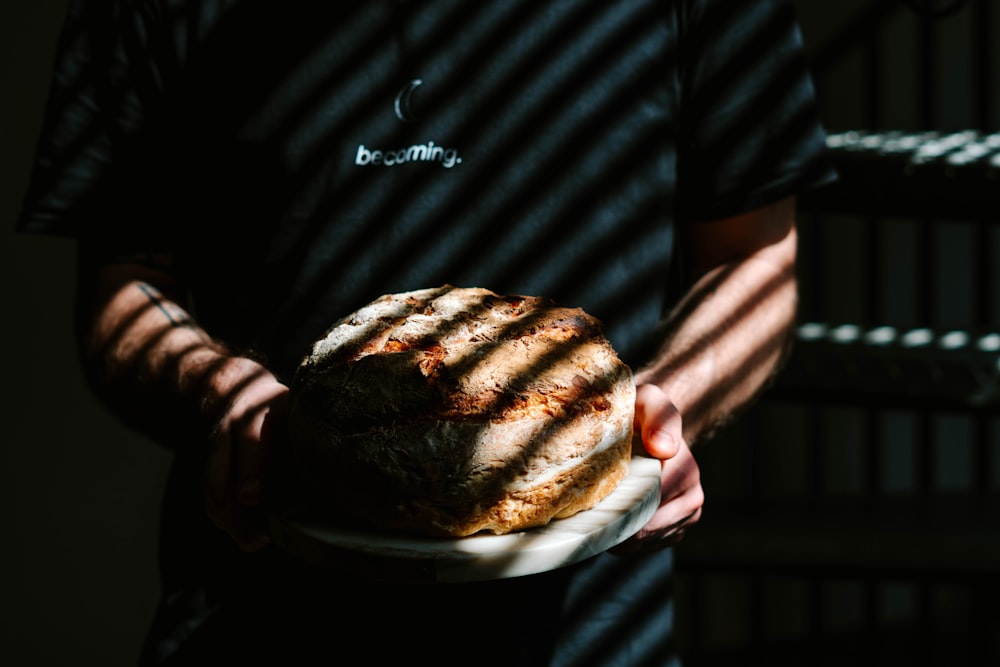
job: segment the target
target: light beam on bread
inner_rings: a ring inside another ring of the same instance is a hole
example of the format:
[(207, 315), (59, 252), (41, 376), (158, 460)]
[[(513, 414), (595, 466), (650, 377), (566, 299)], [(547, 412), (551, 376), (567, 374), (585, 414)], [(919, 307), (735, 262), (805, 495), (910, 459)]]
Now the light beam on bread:
[(630, 368), (620, 361), (601, 331), (600, 322), (579, 309), (561, 307), (536, 297), (502, 297), (484, 289), (444, 287), (384, 296), (336, 323), (305, 359), (293, 381), (291, 423), (293, 447), (310, 501), (327, 511), (381, 527), (437, 535), (465, 535), (485, 530), (499, 534), (537, 525), (587, 509), (611, 492), (628, 471), (635, 391)]

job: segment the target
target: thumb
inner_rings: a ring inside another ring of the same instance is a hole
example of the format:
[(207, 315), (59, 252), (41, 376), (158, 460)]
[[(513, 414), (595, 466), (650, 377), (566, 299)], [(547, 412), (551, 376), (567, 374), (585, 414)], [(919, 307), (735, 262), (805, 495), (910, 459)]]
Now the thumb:
[(635, 428), (640, 435), (647, 452), (654, 457), (662, 460), (674, 457), (679, 450), (682, 439), (682, 419), (678, 409), (659, 386), (651, 384), (642, 384), (637, 387), (636, 397)]

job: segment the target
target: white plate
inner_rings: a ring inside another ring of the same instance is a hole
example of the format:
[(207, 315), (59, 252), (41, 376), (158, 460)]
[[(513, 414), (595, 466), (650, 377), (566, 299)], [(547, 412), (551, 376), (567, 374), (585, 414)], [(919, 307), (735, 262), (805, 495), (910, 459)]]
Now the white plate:
[(652, 517), (659, 504), (660, 461), (642, 456), (633, 456), (629, 473), (616, 489), (594, 508), (534, 529), (503, 535), (482, 534), (461, 538), (424, 538), (386, 532), (370, 531), (326, 525), (303, 515), (272, 516), (271, 526), (273, 538), (278, 546), (313, 564), (335, 567), (383, 581), (432, 582), (464, 582), (515, 577), (539, 573), (576, 563), (617, 545), (635, 533)]

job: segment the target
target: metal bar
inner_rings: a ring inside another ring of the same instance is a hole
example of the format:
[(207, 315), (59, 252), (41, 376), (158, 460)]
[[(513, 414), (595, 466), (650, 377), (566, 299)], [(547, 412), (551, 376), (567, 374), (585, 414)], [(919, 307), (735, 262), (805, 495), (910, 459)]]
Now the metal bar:
[(996, 82), (995, 75), (996, 67), (994, 61), (992, 45), (995, 40), (993, 25), (995, 0), (978, 0), (973, 7), (973, 34), (970, 41), (973, 52), (973, 107), (978, 127), (985, 129), (997, 126), (997, 120), (994, 115), (993, 98)]
[(918, 94), (919, 115), (922, 127), (926, 129), (937, 128), (936, 110), (937, 93), (934, 81), (934, 65), (937, 58), (935, 33), (932, 21), (925, 18), (918, 21), (918, 36), (919, 46), (917, 56), (919, 65), (918, 71), (922, 73)]

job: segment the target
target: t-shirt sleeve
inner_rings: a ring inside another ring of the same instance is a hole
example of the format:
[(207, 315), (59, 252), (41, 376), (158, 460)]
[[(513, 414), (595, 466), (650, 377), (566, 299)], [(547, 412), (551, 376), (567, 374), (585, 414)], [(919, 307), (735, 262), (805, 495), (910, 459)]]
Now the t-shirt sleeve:
[(135, 58), (136, 51), (145, 47), (137, 11), (129, 16), (122, 8), (130, 3), (71, 0), (59, 39), (52, 81), (32, 172), (16, 227), (21, 231), (85, 238), (116, 239), (123, 242), (138, 241), (150, 227), (142, 223), (158, 210), (145, 194), (142, 183), (150, 176), (148, 165), (137, 171), (137, 163), (128, 157), (148, 148), (139, 146), (148, 98), (156, 81), (153, 59)]
[(832, 181), (836, 176), (826, 156), (825, 136), (816, 107), (814, 90), (805, 59), (801, 34), (791, 5), (780, 0), (738, 3), (744, 11), (735, 11), (733, 3), (722, 0), (701, 0), (688, 3), (682, 40), (681, 109), (678, 152), (678, 214), (682, 219), (702, 220), (718, 219), (751, 210), (782, 198)]

